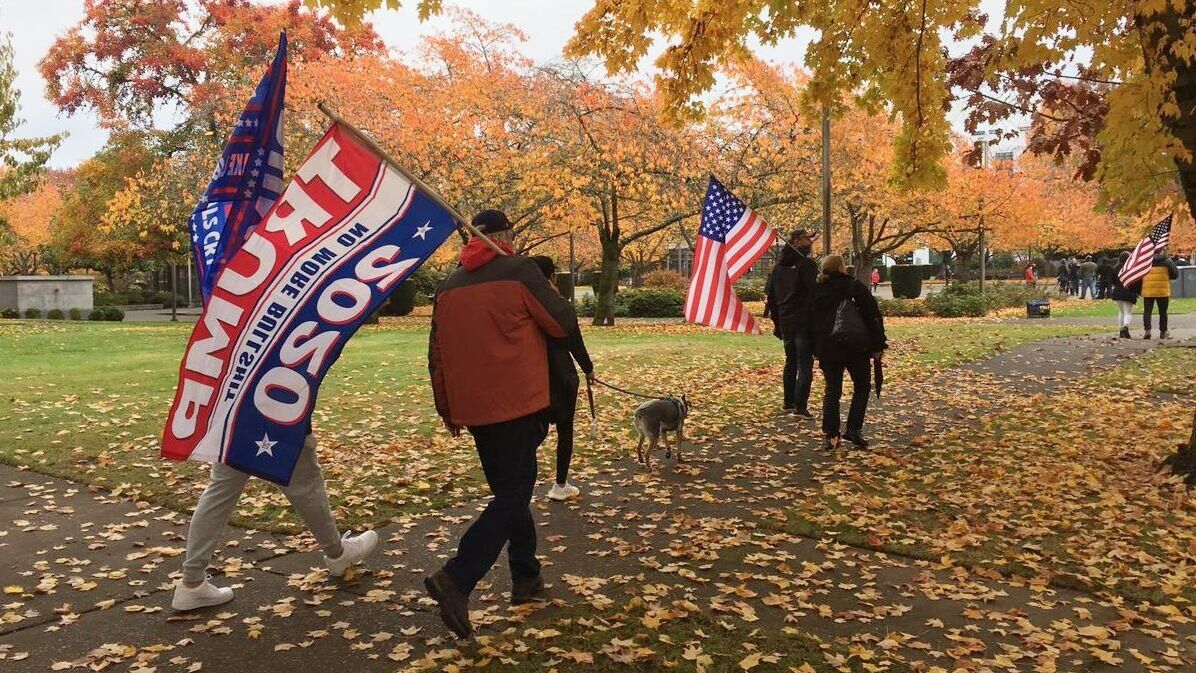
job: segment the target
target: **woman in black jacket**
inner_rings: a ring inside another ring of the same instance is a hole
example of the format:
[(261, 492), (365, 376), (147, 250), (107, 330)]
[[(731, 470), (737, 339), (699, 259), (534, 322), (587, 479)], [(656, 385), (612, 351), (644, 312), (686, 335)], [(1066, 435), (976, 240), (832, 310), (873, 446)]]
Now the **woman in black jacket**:
[[(812, 310), (815, 353), (826, 382), (822, 425), (824, 436), (823, 449), (833, 449), (840, 441), (840, 402), (845, 371), (850, 375), (853, 385), (851, 405), (842, 437), (861, 450), (869, 446), (862, 433), (871, 383), (871, 360), (880, 361), (887, 344), (882, 318), (877, 302), (863, 283), (845, 273), (845, 264), (842, 256), (832, 255), (824, 258), (813, 296)], [(852, 302), (862, 320), (866, 334), (866, 343), (859, 347), (853, 347), (843, 342), (835, 333), (836, 317), (845, 302)]]
[[(1131, 338), (1130, 329), (1133, 308), (1141, 291), (1142, 284), (1141, 280), (1136, 281), (1128, 286), (1123, 285), (1119, 277), (1119, 273), (1114, 272), (1110, 282), (1108, 295), (1114, 302), (1118, 309), (1119, 334), (1121, 338)], [(1123, 268), (1129, 257), (1129, 252), (1122, 252), (1116, 267), (1117, 271)]]
[[(572, 336), (560, 339), (547, 338), (547, 351), (550, 397), (549, 421), (557, 426), (556, 479), (548, 494), (549, 499), (561, 501), (578, 496), (581, 490), (567, 480), (574, 444), (574, 423), (579, 385), (579, 379), (574, 363), (574, 359), (588, 378), (592, 378), (594, 368), (580, 332), (576, 331)], [(533, 260), (555, 288), (555, 263), (548, 256), (535, 256)]]

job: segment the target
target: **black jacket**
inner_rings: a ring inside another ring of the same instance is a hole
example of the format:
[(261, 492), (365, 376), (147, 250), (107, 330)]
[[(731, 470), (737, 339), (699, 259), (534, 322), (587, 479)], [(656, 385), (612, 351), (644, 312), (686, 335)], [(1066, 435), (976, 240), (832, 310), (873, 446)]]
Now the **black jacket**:
[(800, 336), (810, 337), (811, 327), (811, 302), (818, 272), (816, 263), (807, 256), (802, 256), (795, 266), (775, 266), (766, 283), (766, 314), (774, 320), (774, 334), (780, 338), (791, 339)]
[[(870, 353), (880, 352), (888, 346), (882, 318), (877, 302), (866, 285), (852, 277), (841, 273), (835, 273), (822, 282), (816, 282), (812, 304), (813, 331), (815, 354), (820, 360), (841, 362), (861, 357), (867, 358)], [(868, 330), (870, 339), (869, 353), (846, 353), (830, 337), (834, 326), (837, 308), (846, 298), (854, 301)]]
[(575, 410), (577, 393), (580, 381), (574, 363), (575, 359), (585, 374), (593, 373), (593, 365), (579, 330), (565, 338), (551, 338), (547, 340), (547, 351), (549, 375), (550, 413), (553, 418), (558, 418), (564, 415), (572, 416)]
[(1114, 274), (1109, 287), (1108, 297), (1115, 301), (1123, 301), (1135, 304), (1141, 292), (1142, 285), (1141, 280), (1136, 281), (1128, 286), (1123, 286), (1117, 274)]

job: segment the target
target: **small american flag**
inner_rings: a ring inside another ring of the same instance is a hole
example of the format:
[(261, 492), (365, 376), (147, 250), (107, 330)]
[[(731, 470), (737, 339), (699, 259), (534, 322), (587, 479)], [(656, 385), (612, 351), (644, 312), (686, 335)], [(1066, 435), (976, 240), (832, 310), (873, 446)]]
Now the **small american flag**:
[(1123, 286), (1127, 286), (1143, 278), (1149, 271), (1152, 266), (1153, 258), (1157, 250), (1164, 248), (1168, 245), (1170, 232), (1174, 215), (1168, 215), (1155, 226), (1151, 233), (1138, 244), (1119, 272), (1119, 279)]
[(690, 284), (684, 309), (686, 321), (738, 332), (760, 332), (756, 322), (736, 296), (733, 285), (776, 241), (776, 232), (756, 213), (733, 195), (715, 178), (711, 178), (704, 201)]

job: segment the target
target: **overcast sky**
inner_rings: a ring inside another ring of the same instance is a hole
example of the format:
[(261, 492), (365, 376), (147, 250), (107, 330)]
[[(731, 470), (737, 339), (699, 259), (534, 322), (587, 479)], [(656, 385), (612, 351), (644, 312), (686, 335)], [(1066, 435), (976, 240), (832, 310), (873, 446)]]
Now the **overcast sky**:
[[(21, 93), (21, 115), (27, 123), (20, 129), (21, 136), (39, 136), (66, 131), (70, 134), (50, 161), (53, 167), (71, 167), (90, 156), (103, 144), (105, 137), (91, 114), (61, 115), (44, 97), (44, 82), (35, 68), (54, 40), (82, 18), (83, 0), (0, 0), (0, 32), (11, 32), (18, 74), (17, 85)], [(549, 61), (559, 57), (575, 23), (592, 4), (593, 0), (450, 0), (451, 4), (472, 9), (488, 20), (516, 24), (528, 37), (523, 51), (538, 62)], [(416, 17), (412, 1), (402, 10), (377, 12), (369, 17), (386, 44), (397, 50), (410, 50), (423, 36), (443, 30), (449, 21), (443, 16), (421, 24)], [(775, 47), (758, 50), (759, 56), (774, 62), (800, 62), (811, 36), (808, 32)], [(990, 12), (999, 15), (1004, 0), (985, 0)]]

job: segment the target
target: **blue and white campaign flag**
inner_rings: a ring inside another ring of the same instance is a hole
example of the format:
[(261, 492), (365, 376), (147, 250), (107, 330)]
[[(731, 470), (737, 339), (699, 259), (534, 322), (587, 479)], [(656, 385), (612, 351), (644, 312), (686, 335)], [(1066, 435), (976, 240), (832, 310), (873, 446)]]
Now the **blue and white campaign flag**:
[(193, 254), (197, 268), (202, 299), (206, 305), (219, 272), (270, 209), (283, 190), (283, 114), (287, 68), (286, 56), (287, 40), (283, 32), (270, 70), (264, 75), (230, 135), (210, 182), (189, 220)]
[(456, 218), (441, 202), (418, 187), (346, 127), (335, 123), (311, 152), (273, 208), (223, 267), (189, 340), (180, 368), (178, 389), (164, 429), (161, 454), (166, 458), (224, 463), (236, 469), (281, 484), (288, 485), (308, 428), (322, 378), (356, 330), (457, 228)]

